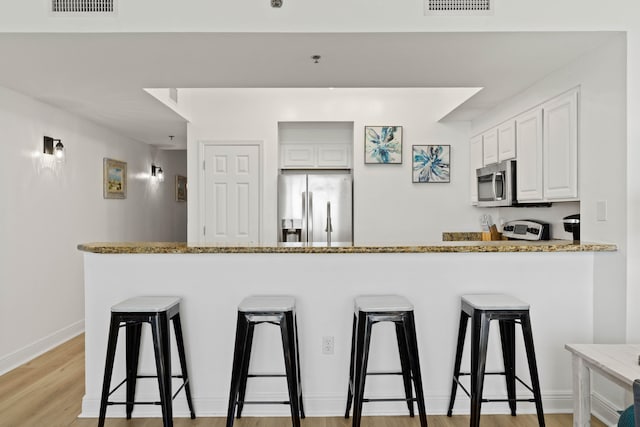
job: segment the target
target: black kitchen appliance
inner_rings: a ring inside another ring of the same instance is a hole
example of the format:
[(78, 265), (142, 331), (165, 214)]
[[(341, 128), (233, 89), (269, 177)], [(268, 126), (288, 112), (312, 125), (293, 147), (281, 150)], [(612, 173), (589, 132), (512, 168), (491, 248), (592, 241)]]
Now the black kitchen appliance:
[(580, 241), (580, 214), (573, 214), (563, 218), (564, 230), (573, 234), (573, 239), (576, 243)]

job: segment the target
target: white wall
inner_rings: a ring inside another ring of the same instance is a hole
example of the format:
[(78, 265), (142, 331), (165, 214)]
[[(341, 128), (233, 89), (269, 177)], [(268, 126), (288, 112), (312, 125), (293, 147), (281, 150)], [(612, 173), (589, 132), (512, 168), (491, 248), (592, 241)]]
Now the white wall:
[[(0, 88), (0, 126), (4, 141), (0, 158), (0, 178), (3, 185), (0, 213), (0, 374), (82, 331), (84, 327), (84, 301), (82, 255), (75, 247), (80, 243), (92, 241), (125, 241), (158, 240), (183, 241), (186, 237), (186, 203), (174, 202), (174, 174), (186, 175), (186, 153), (159, 151), (7, 89)], [(126, 200), (104, 200), (102, 193), (103, 156), (128, 162), (128, 191)], [(62, 164), (42, 159), (43, 135), (61, 139), (66, 149), (66, 161)], [(166, 179), (164, 183), (151, 183), (149, 177), (152, 160), (164, 168)]]
[[(468, 91), (463, 89), (191, 89), (181, 91), (181, 97), (187, 103), (191, 120), (188, 126), (189, 175), (191, 194), (197, 194), (197, 183), (199, 171), (198, 142), (208, 140), (229, 141), (264, 140), (263, 220), (262, 224), (264, 243), (277, 242), (277, 224), (278, 122), (305, 121), (348, 121), (354, 123), (354, 239), (357, 244), (378, 243), (415, 244), (440, 241), (442, 231), (479, 229), (475, 208), (470, 207), (468, 191), (468, 123), (443, 124), (436, 122), (456, 103), (466, 98)], [(413, 144), (451, 144), (451, 184), (412, 184), (411, 163), (411, 148)], [(364, 125), (403, 125), (403, 163), (399, 165), (364, 165)], [(198, 242), (198, 201), (191, 197), (189, 204), (189, 242)]]

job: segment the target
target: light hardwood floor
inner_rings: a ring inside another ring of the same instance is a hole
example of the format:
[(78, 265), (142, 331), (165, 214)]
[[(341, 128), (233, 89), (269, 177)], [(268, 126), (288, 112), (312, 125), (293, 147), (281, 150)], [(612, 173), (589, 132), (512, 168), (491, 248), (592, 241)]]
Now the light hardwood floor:
[[(93, 427), (97, 425), (97, 419), (77, 419), (81, 409), (81, 400), (84, 393), (84, 336), (81, 335), (22, 366), (0, 377), (0, 427)], [(495, 416), (482, 415), (481, 427), (534, 427), (538, 426), (535, 415), (520, 415), (513, 417), (506, 415)], [(362, 423), (362, 427), (419, 427), (418, 417), (400, 416), (396, 417), (364, 417)], [(291, 424), (288, 418), (263, 418), (251, 417), (237, 420), (234, 427), (287, 427)], [(159, 427), (163, 424), (160, 419), (107, 419), (106, 427)], [(467, 416), (428, 416), (429, 427), (467, 427), (469, 422)], [(349, 427), (351, 421), (340, 417), (317, 418), (313, 417), (302, 420), (302, 427)], [(199, 418), (195, 420), (177, 418), (174, 423), (175, 427), (224, 427), (226, 421), (222, 418)], [(571, 414), (545, 415), (547, 427), (572, 427), (572, 419)], [(592, 427), (604, 427), (604, 425), (593, 418)]]

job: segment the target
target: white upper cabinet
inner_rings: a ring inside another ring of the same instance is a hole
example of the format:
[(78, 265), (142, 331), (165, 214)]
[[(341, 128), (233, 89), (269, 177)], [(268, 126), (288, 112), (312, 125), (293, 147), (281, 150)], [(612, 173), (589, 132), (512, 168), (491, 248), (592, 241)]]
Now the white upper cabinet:
[(280, 148), (281, 152), (280, 161), (282, 168), (307, 168), (314, 167), (316, 162), (316, 149), (314, 144), (307, 144), (304, 143), (300, 144), (281, 144)]
[(500, 162), (516, 158), (516, 129), (515, 120), (510, 120), (498, 126), (497, 130), (498, 140), (498, 162)]
[(281, 169), (348, 169), (352, 168), (353, 145), (354, 135), (352, 122), (278, 122), (279, 165)]
[(478, 201), (478, 192), (476, 174), (476, 169), (483, 167), (483, 139), (482, 135), (480, 135), (470, 140), (470, 187), (471, 201), (472, 205), (476, 205)]
[(498, 162), (498, 127), (490, 130), (482, 135), (483, 141), (483, 165), (486, 166)]
[(516, 132), (517, 150), (518, 156), (516, 173), (517, 193), (517, 200), (520, 202), (534, 202), (543, 200), (543, 176), (542, 172), (543, 158), (543, 115), (541, 107), (518, 116), (515, 121), (516, 125)]
[(284, 143), (280, 145), (280, 167), (284, 169), (304, 169), (308, 168), (343, 169), (351, 168), (351, 145), (338, 143)]
[(351, 146), (346, 144), (319, 144), (317, 147), (317, 166), (321, 168), (351, 168)]
[(544, 198), (549, 201), (562, 200), (575, 200), (578, 196), (578, 117), (577, 113), (578, 97), (577, 91), (573, 91), (567, 94), (558, 97), (546, 103), (542, 106), (544, 114), (543, 120), (544, 126), (543, 144), (544, 158), (543, 170), (544, 174)]

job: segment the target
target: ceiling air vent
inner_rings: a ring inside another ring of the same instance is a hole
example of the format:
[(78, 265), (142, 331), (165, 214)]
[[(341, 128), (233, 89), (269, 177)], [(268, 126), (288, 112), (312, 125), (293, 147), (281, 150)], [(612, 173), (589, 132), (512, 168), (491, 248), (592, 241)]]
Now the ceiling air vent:
[(84, 14), (88, 13), (95, 14), (111, 14), (115, 12), (116, 0), (51, 0), (51, 12), (58, 14)]
[(485, 15), (493, 13), (493, 0), (425, 0), (425, 15)]

